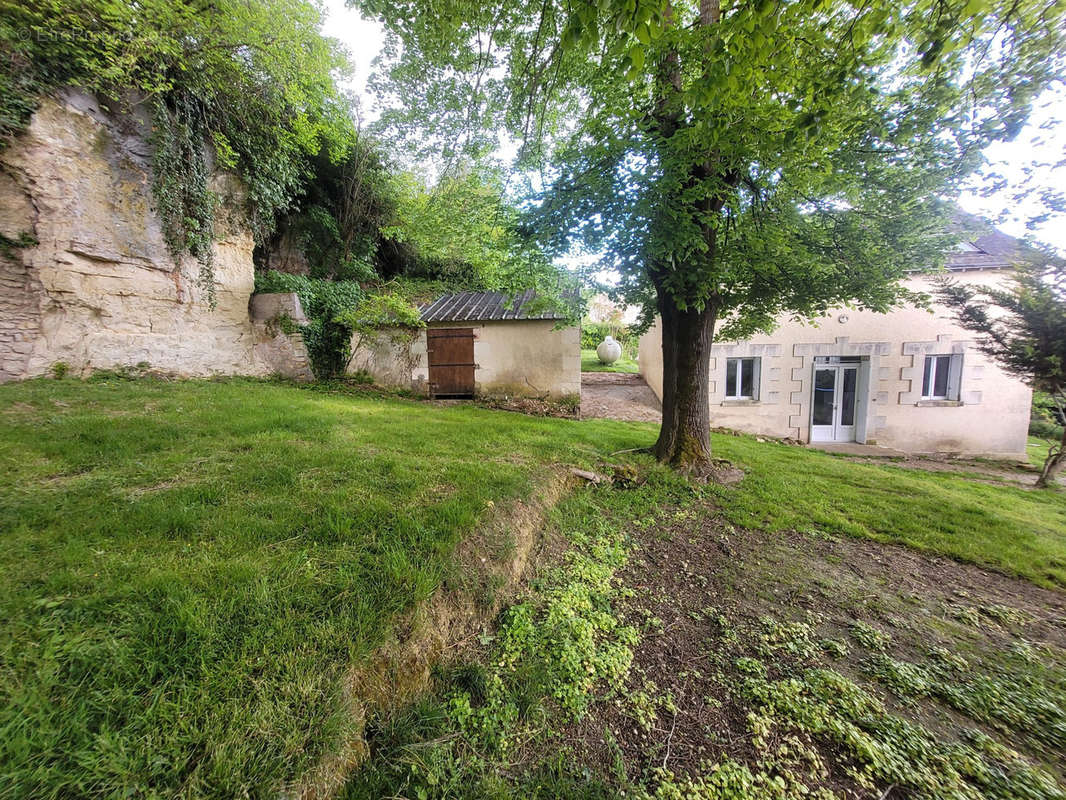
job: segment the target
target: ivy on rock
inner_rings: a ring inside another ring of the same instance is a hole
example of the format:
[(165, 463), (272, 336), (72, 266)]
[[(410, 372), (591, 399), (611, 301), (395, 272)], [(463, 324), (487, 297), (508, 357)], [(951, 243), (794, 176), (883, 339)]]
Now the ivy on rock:
[(351, 67), (336, 42), (320, 35), (321, 8), (308, 0), (221, 0), (208, 4), (187, 0), (91, 0), (70, 5), (37, 0), (15, 3), (3, 1), (0, 22), (0, 148), (24, 128), (43, 97), (71, 85), (100, 94), (120, 110), (144, 102), (152, 111), (152, 189), (167, 243), (174, 256), (191, 255), (201, 264), (201, 284), (213, 295), (211, 257), (217, 201), (208, 186), (212, 169), (234, 170), (247, 190), (247, 212), (259, 240), (273, 228), (275, 216), (292, 202), (309, 172), (309, 159), (323, 152), (339, 159), (351, 148), (355, 133), (348, 103), (336, 83)]

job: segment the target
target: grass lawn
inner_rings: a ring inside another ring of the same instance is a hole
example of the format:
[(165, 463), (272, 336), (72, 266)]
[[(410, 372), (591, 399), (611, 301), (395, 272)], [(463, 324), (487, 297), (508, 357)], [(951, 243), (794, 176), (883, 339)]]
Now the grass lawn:
[[(0, 387), (0, 526), (0, 797), (163, 796), (209, 797), (266, 796), (313, 764), (349, 726), (338, 701), (339, 675), (381, 642), (395, 617), (431, 594), (447, 574), (453, 549), (490, 504), (529, 496), (541, 475), (569, 464), (596, 466), (608, 453), (652, 444), (656, 428), (650, 424), (542, 419), (462, 405), (443, 407), (410, 401), (338, 394), (247, 380), (179, 382), (106, 378), (87, 382), (40, 380)], [(793, 529), (893, 541), (1002, 569), (1046, 586), (1066, 587), (1066, 494), (981, 484), (960, 476), (846, 462), (826, 454), (742, 437), (715, 436), (717, 453), (751, 470), (739, 487), (698, 490), (735, 524), (771, 531)], [(641, 469), (650, 465), (647, 456), (631, 456)]]
[(637, 361), (628, 357), (624, 354), (620, 359), (611, 364), (602, 364), (599, 360), (595, 350), (583, 349), (581, 353), (581, 372), (611, 372), (635, 374), (639, 372)]
[(987, 484), (962, 475), (851, 462), (814, 450), (769, 442), (760, 444), (751, 437), (715, 436), (715, 453), (749, 470), (748, 476), (735, 489), (712, 487), (731, 522), (750, 528), (783, 531), (788, 529), (855, 536), (896, 543), (1009, 572), (1048, 587), (1066, 588), (1066, 493), (1061, 490), (1032, 490)]
[(1030, 464), (1038, 468), (1042, 468), (1047, 457), (1051, 445), (1051, 441), (1044, 438), (1033, 436), (1029, 436), (1027, 447), (1027, 451)]
[(1, 797), (142, 796), (263, 796), (313, 763), (348, 725), (337, 699), (339, 672), (379, 643), (393, 618), (437, 588), (456, 542), (472, 528), (488, 503), (528, 496), (538, 475), (558, 460), (586, 464), (599, 455), (651, 441), (651, 430), (630, 425), (567, 423), (469, 407), (442, 408), (411, 402), (342, 396), (253, 381), (175, 383), (113, 379), (91, 382), (42, 380), (0, 387), (0, 516), (4, 537), (0, 557), (0, 791)]

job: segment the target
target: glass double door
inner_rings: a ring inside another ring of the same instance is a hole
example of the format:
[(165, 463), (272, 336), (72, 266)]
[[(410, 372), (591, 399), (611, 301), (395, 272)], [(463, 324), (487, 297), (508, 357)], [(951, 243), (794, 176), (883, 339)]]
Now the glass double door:
[(858, 365), (815, 366), (813, 386), (811, 432), (811, 442), (849, 442), (855, 440), (855, 422), (857, 402)]

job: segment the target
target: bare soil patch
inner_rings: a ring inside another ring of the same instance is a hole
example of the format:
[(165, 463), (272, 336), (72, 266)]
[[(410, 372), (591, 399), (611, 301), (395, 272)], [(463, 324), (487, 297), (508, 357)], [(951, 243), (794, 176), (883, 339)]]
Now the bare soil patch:
[(661, 422), (661, 403), (640, 375), (617, 373), (587, 373), (582, 373), (581, 414), (582, 418), (605, 418), (629, 421)]
[[(566, 743), (587, 768), (604, 775), (626, 774), (637, 781), (664, 767), (679, 775), (698, 775), (703, 764), (729, 758), (760, 769), (748, 722), (749, 705), (738, 695), (732, 657), (720, 658), (722, 651), (736, 652), (735, 632), (757, 630), (765, 620), (819, 620), (818, 635), (845, 641), (856, 620), (889, 633), (888, 657), (921, 662), (937, 646), (976, 662), (993, 661), (1013, 646), (1033, 647), (1060, 678), (1066, 674), (1066, 595), (991, 571), (899, 547), (862, 540), (821, 538), (801, 533), (773, 534), (735, 528), (708, 508), (678, 512), (670, 524), (640, 532), (639, 545), (620, 579), (636, 591), (621, 610), (627, 620), (645, 633), (635, 655), (629, 691), (669, 697), (671, 702), (656, 709), (650, 722), (635, 711), (630, 697), (613, 696), (596, 704), (589, 716), (565, 729)], [(866, 672), (869, 654), (852, 643), (847, 653), (833, 658), (830, 666), (879, 694), (893, 711), (953, 740), (965, 728), (980, 728), (1063, 779), (1066, 755), (993, 725), (982, 725), (929, 697), (917, 704), (901, 703), (888, 692), (873, 686)], [(878, 797), (852, 781), (839, 754), (818, 744), (828, 768), (824, 785), (849, 797)], [(744, 621), (726, 628), (724, 619)]]
[[(516, 396), (510, 397), (481, 397), (476, 400), (477, 404), (483, 407), (520, 413), (532, 416), (575, 419), (579, 416), (577, 406), (543, 398)], [(450, 403), (460, 403), (469, 401), (433, 401), (441, 404)]]

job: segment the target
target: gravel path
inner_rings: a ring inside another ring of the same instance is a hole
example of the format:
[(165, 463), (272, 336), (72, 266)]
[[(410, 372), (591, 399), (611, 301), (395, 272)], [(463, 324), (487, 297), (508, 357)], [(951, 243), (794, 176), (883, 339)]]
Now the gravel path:
[(629, 421), (661, 422), (661, 404), (656, 396), (639, 375), (618, 373), (584, 372), (581, 381), (581, 418), (606, 418)]

